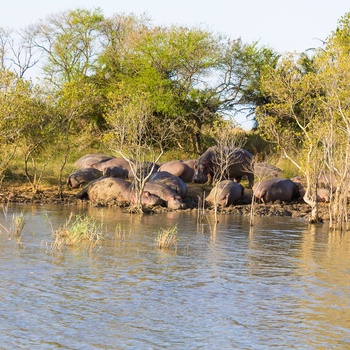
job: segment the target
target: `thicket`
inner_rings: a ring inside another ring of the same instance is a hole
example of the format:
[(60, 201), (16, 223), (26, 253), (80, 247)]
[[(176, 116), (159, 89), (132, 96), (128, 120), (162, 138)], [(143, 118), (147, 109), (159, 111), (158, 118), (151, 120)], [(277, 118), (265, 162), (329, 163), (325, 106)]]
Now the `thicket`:
[(270, 97), (270, 102), (257, 108), (257, 119), (260, 133), (275, 143), (287, 158), (297, 167), (299, 174), (305, 181), (305, 192), (304, 200), (313, 207), (311, 221), (318, 221), (317, 206), (317, 191), (320, 186), (325, 186), (329, 191), (330, 196), (329, 209), (330, 226), (335, 228), (348, 229), (348, 206), (350, 175), (350, 103), (350, 12), (340, 19), (337, 29), (328, 37), (321, 48), (314, 50), (312, 57), (305, 55), (284, 55), (275, 68), (269, 67), (265, 70), (261, 80), (261, 87)]
[(266, 65), (275, 67), (279, 56), (271, 49), (250, 44), (199, 28), (154, 26), (149, 18), (116, 14), (106, 18), (99, 9), (92, 10), (78, 9), (55, 14), (28, 27), (15, 31), (0, 29), (0, 146), (1, 150), (0, 169), (0, 182), (15, 173), (15, 167), (22, 167), (21, 171), (36, 193), (48, 167), (54, 167), (58, 182), (62, 183), (69, 163), (76, 157), (95, 150), (128, 156), (147, 157), (166, 154), (168, 158), (195, 157), (214, 141), (211, 132), (213, 126), (235, 127), (233, 114), (244, 111), (250, 117), (258, 105), (265, 103), (265, 98), (260, 89), (260, 75)]
[(137, 158), (141, 160), (192, 158), (214, 143), (217, 131), (236, 127), (235, 116), (242, 113), (255, 121), (255, 129), (246, 136), (247, 147), (261, 161), (269, 154), (281, 155), (290, 161), (306, 183), (305, 199), (313, 208), (313, 220), (317, 221), (317, 187), (321, 176), (328, 176), (331, 195), (330, 210), (331, 226), (346, 227), (349, 174), (350, 140), (349, 86), (350, 82), (350, 14), (346, 14), (340, 19), (337, 27), (318, 48), (299, 54), (279, 54), (270, 48), (252, 44), (201, 28), (155, 26), (149, 18), (116, 14), (106, 18), (100, 9), (77, 9), (52, 15), (28, 27), (15, 31), (0, 29), (0, 184), (5, 179), (21, 176), (27, 180), (34, 194), (49, 171), (61, 190), (71, 163), (81, 155), (95, 150)]

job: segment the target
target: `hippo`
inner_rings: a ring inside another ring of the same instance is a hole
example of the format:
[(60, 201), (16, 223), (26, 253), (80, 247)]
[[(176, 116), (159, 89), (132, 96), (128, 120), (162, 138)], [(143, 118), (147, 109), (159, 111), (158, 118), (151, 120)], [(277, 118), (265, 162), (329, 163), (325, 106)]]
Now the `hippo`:
[(332, 188), (334, 191), (336, 188), (336, 180), (334, 175), (332, 174), (327, 174), (323, 172), (322, 172), (318, 175), (317, 180), (317, 186), (320, 188)]
[[(77, 198), (84, 199), (89, 199), (92, 204), (105, 205), (117, 203), (122, 204), (136, 204), (136, 197), (130, 182), (120, 178), (107, 177), (103, 177), (92, 182), (76, 195)], [(141, 204), (146, 206), (163, 205), (164, 201), (157, 196), (145, 191), (144, 192), (141, 197)]]
[[(329, 203), (331, 198), (331, 194), (335, 192), (336, 188), (331, 186), (333, 186), (333, 184), (332, 183), (328, 183), (328, 177), (326, 178), (321, 175), (318, 179), (316, 191), (316, 201), (319, 202), (325, 202)], [(304, 197), (305, 193), (305, 190), (303, 185), (302, 184), (302, 178), (301, 178), (297, 176), (293, 178), (290, 179), (299, 187), (299, 192), (301, 197)]]
[(115, 157), (113, 158), (108, 160), (92, 163), (89, 165), (92, 167), (101, 171), (102, 171), (106, 168), (115, 167), (120, 167), (126, 169), (129, 173), (130, 169), (130, 166), (129, 161), (122, 157)]
[(109, 177), (114, 177), (126, 179), (128, 178), (129, 173), (125, 168), (118, 166), (114, 166), (112, 167), (108, 167), (104, 168), (102, 172), (104, 176)]
[(194, 175), (192, 181), (196, 183), (206, 183), (211, 184), (214, 176), (220, 169), (220, 158), (227, 159), (228, 171), (228, 178), (233, 178), (236, 182), (240, 182), (243, 176), (248, 176), (249, 187), (252, 187), (254, 183), (254, 176), (252, 168), (252, 164), (253, 156), (246, 150), (242, 148), (221, 148), (214, 146), (209, 148), (199, 157), (195, 163)]
[(97, 153), (93, 154), (87, 154), (78, 159), (74, 164), (74, 167), (79, 169), (89, 167), (91, 166), (91, 164), (99, 162), (103, 162), (111, 159), (115, 157), (111, 156), (110, 156), (103, 153)]
[[(147, 206), (150, 207), (160, 205), (160, 206), (164, 206), (165, 205), (165, 201), (156, 195), (151, 193), (148, 191), (143, 191), (142, 195), (141, 196), (141, 203), (143, 206)], [(135, 192), (130, 192), (130, 202), (131, 204), (135, 204), (137, 203), (136, 196)]]
[(67, 179), (67, 185), (71, 188), (76, 188), (86, 184), (102, 176), (102, 172), (98, 170), (93, 168), (82, 168), (69, 175)]
[(189, 160), (185, 161), (179, 160), (175, 160), (173, 161), (167, 162), (163, 164), (159, 167), (158, 171), (162, 172), (165, 171), (170, 173), (178, 177), (185, 182), (192, 182), (192, 180), (194, 173), (194, 168), (195, 160)]
[(175, 190), (166, 185), (161, 183), (147, 182), (146, 183), (144, 189), (144, 190), (149, 192), (157, 196), (166, 202), (169, 209), (181, 209), (185, 207), (185, 206), (180, 195), (177, 194)]
[(327, 188), (318, 188), (317, 191), (317, 195), (316, 200), (319, 202), (325, 202), (329, 203), (330, 202), (331, 194), (330, 190)]
[(152, 174), (148, 181), (151, 182), (157, 183), (161, 183), (165, 184), (176, 191), (176, 193), (180, 195), (182, 199), (186, 198), (188, 193), (188, 189), (186, 184), (181, 178), (170, 173), (165, 171), (159, 171), (153, 174)]
[(287, 202), (298, 199), (300, 196), (300, 191), (301, 187), (296, 183), (289, 179), (283, 178), (271, 178), (255, 184), (253, 187), (253, 193), (254, 197), (264, 203), (279, 200)]
[(128, 202), (129, 186), (130, 188), (131, 183), (123, 179), (110, 177), (106, 177), (94, 182), (89, 186), (88, 191), (88, 198), (92, 204), (93, 203), (103, 205), (111, 204), (113, 202)]
[(283, 171), (279, 168), (271, 164), (263, 162), (256, 162), (253, 164), (254, 170), (254, 175), (258, 177), (260, 180), (263, 179), (274, 177), (280, 177), (282, 172)]
[(134, 173), (136, 172), (138, 178), (144, 179), (147, 176), (154, 173), (159, 169), (159, 165), (155, 163), (149, 162), (136, 162), (133, 167), (133, 168), (129, 170), (129, 172), (128, 176), (130, 180), (134, 180)]
[(244, 190), (243, 186), (231, 180), (223, 180), (216, 185), (205, 199), (211, 206), (216, 204), (220, 206), (226, 207), (230, 205), (235, 204), (240, 200), (241, 200), (243, 196)]

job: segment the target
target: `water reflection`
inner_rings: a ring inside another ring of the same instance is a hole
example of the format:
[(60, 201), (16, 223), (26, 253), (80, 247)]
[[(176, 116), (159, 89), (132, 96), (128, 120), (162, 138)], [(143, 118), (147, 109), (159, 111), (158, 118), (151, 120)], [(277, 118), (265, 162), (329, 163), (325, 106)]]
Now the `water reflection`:
[[(319, 340), (327, 344), (327, 339), (333, 338), (333, 346), (345, 348), (349, 347), (350, 341), (344, 338), (344, 333), (350, 330), (350, 282), (349, 278), (350, 272), (349, 262), (350, 250), (350, 236), (349, 232), (342, 233), (338, 232), (330, 232), (326, 234), (319, 232), (317, 226), (313, 226), (303, 232), (303, 239), (299, 264), (299, 269), (302, 273), (301, 280), (308, 282), (304, 284), (305, 299), (302, 304), (305, 309), (305, 318), (310, 325), (312, 332), (318, 332), (320, 327), (324, 329)], [(331, 327), (321, 327), (325, 322)]]
[[(1, 311), (0, 338), (3, 348), (68, 349), (121, 349), (125, 348), (178, 349), (191, 348), (212, 349), (216, 348), (233, 349), (292, 349), (348, 348), (350, 336), (349, 273), (349, 234), (329, 234), (325, 226), (308, 226), (305, 222), (286, 218), (256, 218), (254, 227), (249, 227), (249, 220), (243, 216), (223, 215), (216, 227), (210, 215), (199, 223), (196, 213), (187, 212), (146, 215), (132, 215), (116, 210), (88, 207), (12, 206), (8, 213), (24, 211), (28, 220), (22, 234), (23, 249), (19, 248), (14, 237), (5, 233), (0, 234), (0, 250), (1, 276), (0, 293)], [(42, 242), (51, 242), (53, 230), (64, 223), (72, 210), (78, 214), (85, 212), (103, 223), (107, 237), (100, 248), (92, 252), (78, 251), (67, 249), (60, 253), (51, 253)], [(178, 226), (179, 241), (177, 250), (166, 251), (155, 248), (154, 240), (160, 228), (168, 228)], [(0, 223), (5, 224), (5, 218), (0, 215)]]

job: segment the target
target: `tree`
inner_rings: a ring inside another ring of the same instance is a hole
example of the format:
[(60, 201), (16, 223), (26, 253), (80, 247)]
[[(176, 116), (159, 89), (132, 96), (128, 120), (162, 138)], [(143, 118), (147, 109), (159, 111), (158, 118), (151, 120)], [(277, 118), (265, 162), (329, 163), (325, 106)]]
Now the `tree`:
[(17, 77), (11, 72), (5, 69), (1, 69), (0, 72), (0, 147), (1, 151), (0, 168), (0, 185), (5, 177), (5, 173), (8, 168), (10, 163), (14, 156), (18, 147), (18, 141), (20, 137), (22, 128), (21, 124), (21, 116), (23, 112), (21, 104), (21, 98), (26, 92), (26, 86), (22, 82), (18, 82)]
[[(238, 130), (228, 121), (214, 127), (213, 136), (217, 147), (213, 161), (213, 169), (215, 169), (213, 177), (213, 183), (215, 184), (214, 191), (214, 219), (217, 224), (218, 220), (218, 204), (217, 200), (225, 189), (225, 187), (220, 188), (216, 185), (225, 179), (229, 179), (229, 168), (236, 163), (241, 162), (237, 157), (237, 151), (243, 147), (246, 141), (245, 138), (245, 133)], [(246, 172), (251, 171), (247, 166)]]
[(57, 116), (57, 124), (56, 126), (59, 131), (56, 141), (56, 147), (60, 152), (62, 159), (58, 179), (58, 195), (62, 196), (63, 173), (67, 160), (72, 150), (76, 148), (88, 148), (96, 137), (91, 137), (94, 135), (99, 135), (97, 121), (93, 122), (96, 114), (95, 113), (101, 103), (101, 97), (96, 89), (95, 85), (82, 78), (80, 79), (77, 78), (62, 85), (61, 89), (53, 96), (54, 100), (55, 111)]
[[(318, 77), (321, 82), (323, 90), (322, 101), (322, 108), (327, 132), (322, 139), (327, 175), (334, 183), (331, 189), (330, 225), (342, 229), (348, 228), (348, 207), (350, 172), (349, 158), (350, 156), (350, 108), (348, 103), (350, 96), (350, 64), (348, 59), (350, 50), (350, 13), (347, 13), (339, 20), (337, 29), (327, 38), (324, 49), (318, 52), (315, 59), (315, 64), (318, 69)], [(334, 189), (334, 196), (331, 195)]]
[[(42, 92), (38, 87), (23, 79), (18, 77), (13, 73), (4, 69), (0, 71), (0, 142), (2, 150), (1, 168), (0, 173), (2, 180), (4, 174), (16, 152), (20, 149), (24, 154), (24, 172), (33, 189), (33, 193), (36, 193), (42, 174), (43, 167), (40, 172), (38, 170), (34, 155), (40, 147), (48, 143), (51, 139), (50, 135), (51, 131), (52, 120), (48, 111), (48, 106), (43, 98)], [(31, 170), (28, 162), (31, 161)]]
[[(348, 218), (347, 205), (349, 176), (350, 136), (350, 111), (348, 103), (349, 99), (350, 64), (348, 59), (350, 44), (349, 14), (340, 20), (340, 27), (325, 41), (325, 47), (316, 51), (312, 60), (307, 60), (308, 66), (305, 66), (305, 56), (300, 60), (296, 60), (291, 56), (284, 58), (275, 70), (271, 69), (267, 70), (263, 78), (263, 87), (270, 97), (271, 103), (259, 109), (259, 127), (266, 136), (277, 143), (287, 158), (293, 162), (305, 178), (306, 186), (304, 200), (312, 206), (311, 221), (317, 221), (317, 192), (318, 180), (321, 174), (325, 174), (336, 186), (331, 185), (330, 225), (342, 229), (346, 228)], [(335, 196), (331, 194), (335, 188)]]
[(252, 106), (262, 101), (258, 87), (261, 71), (265, 64), (274, 64), (277, 56), (269, 49), (258, 49), (257, 44), (245, 45), (239, 40), (231, 41), (221, 35), (197, 28), (175, 27), (151, 27), (150, 23), (143, 19), (119, 17), (110, 22), (105, 34), (109, 38), (100, 59), (102, 71), (98, 74), (106, 85), (108, 91), (115, 90), (120, 82), (135, 87), (129, 91), (141, 89), (154, 100), (152, 113), (155, 122), (161, 123), (165, 120), (177, 120), (177, 134), (171, 145), (199, 153), (203, 151), (203, 140), (208, 137), (208, 131), (213, 124), (228, 116), (232, 119), (232, 112), (240, 110), (243, 104)]
[(320, 111), (318, 102), (320, 91), (315, 75), (310, 73), (303, 75), (300, 66), (293, 56), (285, 56), (276, 69), (268, 69), (263, 78), (263, 87), (270, 96), (272, 102), (258, 109), (258, 121), (260, 129), (266, 137), (276, 142), (284, 154), (299, 170), (306, 180), (306, 191), (304, 200), (312, 206), (312, 212), (310, 221), (318, 221), (317, 211), (316, 190), (315, 181), (313, 177), (321, 171), (323, 165), (319, 158), (319, 130), (323, 129), (320, 117)]
[(46, 20), (42, 20), (38, 23), (28, 27), (27, 31), (32, 33), (34, 46), (41, 51), (46, 60), (44, 67), (44, 74), (49, 81), (59, 87), (62, 83), (71, 81), (76, 78), (86, 77), (91, 75), (96, 67), (100, 44), (101, 35), (100, 26), (104, 19), (100, 9), (91, 11), (84, 9), (77, 9), (72, 11), (67, 11), (49, 16)]
[[(161, 156), (168, 137), (174, 132), (170, 124), (165, 132), (159, 133), (154, 127), (153, 116), (151, 112), (152, 101), (148, 95), (141, 92), (134, 91), (134, 95), (127, 93), (124, 97), (118, 93), (112, 93), (109, 95), (110, 107), (105, 117), (111, 131), (105, 135), (106, 144), (111, 150), (120, 155), (128, 161), (131, 169), (132, 184), (135, 197), (135, 204), (133, 209), (137, 212), (143, 212), (143, 207), (141, 199), (145, 185)], [(143, 171), (145, 163), (147, 166), (147, 171)]]

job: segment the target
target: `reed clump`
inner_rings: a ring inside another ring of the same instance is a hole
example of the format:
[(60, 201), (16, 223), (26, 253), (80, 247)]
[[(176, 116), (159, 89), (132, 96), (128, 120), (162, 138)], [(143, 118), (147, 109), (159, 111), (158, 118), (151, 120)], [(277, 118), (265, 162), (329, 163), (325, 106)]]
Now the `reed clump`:
[(51, 251), (62, 251), (64, 246), (68, 247), (72, 247), (77, 250), (83, 248), (87, 250), (90, 250), (99, 244), (104, 238), (103, 234), (102, 225), (90, 217), (85, 214), (81, 215), (75, 215), (71, 213), (65, 224), (53, 232), (55, 239), (51, 246)]
[(177, 249), (177, 243), (179, 239), (178, 239), (177, 235), (178, 231), (177, 229), (177, 225), (174, 226), (168, 229), (162, 229), (159, 231), (157, 236), (155, 240), (155, 245), (160, 249), (169, 249), (174, 246), (175, 250)]
[(25, 216), (24, 216), (23, 212), (17, 214), (16, 213), (14, 214), (12, 219), (13, 223), (12, 229), (14, 236), (19, 237), (21, 236), (22, 232), (26, 222)]
[(12, 236), (16, 238), (18, 248), (24, 249), (25, 248), (22, 242), (22, 232), (24, 227), (26, 223), (26, 219), (24, 213), (22, 212), (18, 213), (14, 213), (11, 218), (11, 220), (8, 219), (9, 214), (8, 213), (8, 206), (6, 205), (7, 206), (2, 206), (2, 210), (4, 215), (5, 223), (3, 224), (0, 223), (0, 234), (5, 233), (6, 233), (10, 240)]

